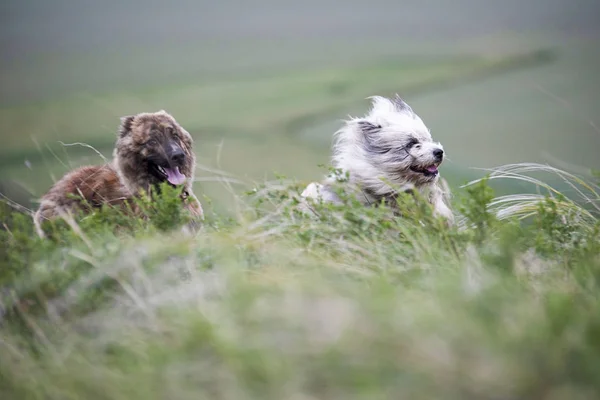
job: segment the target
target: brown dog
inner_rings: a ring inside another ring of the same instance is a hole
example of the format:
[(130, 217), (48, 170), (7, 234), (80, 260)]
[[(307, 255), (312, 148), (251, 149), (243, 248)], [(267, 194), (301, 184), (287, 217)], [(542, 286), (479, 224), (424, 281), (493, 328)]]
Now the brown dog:
[(191, 135), (177, 123), (171, 115), (162, 110), (155, 113), (142, 113), (122, 118), (114, 153), (113, 163), (100, 166), (84, 166), (68, 173), (60, 180), (42, 197), (39, 209), (33, 217), (38, 234), (43, 238), (42, 221), (79, 210), (88, 212), (105, 204), (121, 207), (125, 206), (133, 197), (141, 193), (152, 194), (160, 183), (167, 182), (173, 186), (181, 186), (184, 205), (191, 212), (195, 219), (203, 219), (202, 207), (192, 191), (192, 185), (195, 167), (195, 155), (192, 150), (193, 141)]

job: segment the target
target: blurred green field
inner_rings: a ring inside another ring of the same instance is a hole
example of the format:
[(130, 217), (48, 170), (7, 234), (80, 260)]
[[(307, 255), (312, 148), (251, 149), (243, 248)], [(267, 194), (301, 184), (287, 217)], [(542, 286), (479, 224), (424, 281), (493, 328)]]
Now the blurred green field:
[[(328, 145), (315, 149), (302, 143), (296, 136), (294, 130), (300, 121), (309, 122), (314, 118), (332, 114), (374, 93), (390, 92), (389, 88), (417, 87), (455, 78), (474, 70), (485, 68), (491, 62), (474, 58), (450, 60), (435, 63), (389, 62), (343, 69), (330, 69), (299, 71), (283, 71), (269, 76), (205, 82), (190, 82), (185, 85), (72, 97), (61, 101), (50, 101), (0, 110), (0, 117), (11, 131), (21, 130), (32, 134), (15, 136), (5, 143), (2, 153), (2, 166), (9, 177), (25, 183), (32, 192), (38, 192), (47, 186), (49, 178), (55, 179), (67, 169), (84, 162), (102, 162), (101, 158), (86, 146), (68, 147), (61, 143), (82, 142), (94, 147), (109, 157), (120, 115), (164, 108), (170, 112), (195, 136), (199, 163), (221, 168), (244, 179), (262, 179), (276, 172), (307, 178), (317, 174), (317, 165), (327, 161)], [(30, 168), (23, 168), (24, 159), (28, 160)]]
[[(49, 185), (49, 178), (56, 181), (66, 170), (83, 163), (98, 163), (104, 161), (93, 149), (72, 143), (85, 143), (110, 158), (119, 116), (163, 108), (171, 112), (195, 137), (200, 164), (220, 168), (247, 181), (273, 178), (273, 172), (300, 179), (316, 178), (323, 172), (318, 166), (327, 162), (332, 131), (319, 130), (319, 137), (307, 141), (304, 131), (319, 121), (341, 123), (335, 116), (351, 108), (367, 110), (368, 102), (364, 99), (372, 94), (417, 93), (479, 75), (525, 64), (545, 61), (545, 52), (489, 59), (481, 57), (466, 57), (435, 61), (414, 59), (400, 60), (385, 60), (376, 64), (352, 67), (280, 72), (261, 77), (193, 82), (183, 85), (70, 97), (57, 101), (47, 101), (0, 110), (0, 117), (8, 130), (30, 132), (30, 135), (17, 135), (4, 142), (0, 164), (9, 178), (22, 183), (31, 193), (40, 193)], [(218, 187), (208, 189), (208, 194), (219, 197)], [(23, 160), (27, 160), (27, 167), (23, 167)]]
[[(93, 146), (109, 158), (120, 115), (166, 108), (194, 135), (200, 164), (227, 171), (246, 183), (272, 178), (276, 172), (301, 181), (318, 179), (324, 171), (319, 165), (328, 163), (332, 135), (345, 117), (364, 113), (368, 107), (367, 95), (401, 93), (422, 117), (450, 155), (442, 170), (454, 186), (482, 173), (472, 169), (514, 162), (550, 162), (599, 169), (600, 131), (593, 121), (600, 111), (598, 32), (586, 18), (593, 2), (580, 0), (580, 11), (563, 14), (560, 0), (544, 8), (542, 0), (520, 7), (519, 18), (507, 6), (463, 6), (435, 13), (423, 6), (398, 4), (383, 0), (379, 9), (353, 1), (343, 11), (329, 1), (314, 9), (315, 3), (294, 6), (265, 1), (246, 11), (252, 18), (228, 13), (237, 3), (228, 0), (212, 7), (184, 5), (179, 8), (156, 4), (139, 10), (134, 2), (123, 5), (81, 5), (65, 0), (50, 8), (35, 0), (5, 7), (5, 61), (0, 69), (0, 174), (0, 191), (25, 202), (20, 186), (36, 198), (67, 170), (79, 164), (103, 162), (90, 148), (60, 144), (82, 142)], [(219, 182), (199, 182), (196, 190), (210, 196), (226, 210), (228, 196)], [(177, 22), (164, 31), (148, 22), (160, 18)], [(417, 15), (429, 24), (432, 31), (419, 29)], [(214, 174), (198, 171), (199, 179), (212, 180)], [(32, 24), (46, 14), (49, 22)], [(231, 25), (218, 23), (224, 17)]]

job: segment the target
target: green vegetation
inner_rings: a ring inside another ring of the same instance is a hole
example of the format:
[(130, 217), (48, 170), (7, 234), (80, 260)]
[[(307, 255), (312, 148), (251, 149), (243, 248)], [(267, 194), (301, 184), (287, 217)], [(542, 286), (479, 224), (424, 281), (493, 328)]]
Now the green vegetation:
[[(107, 209), (71, 224), (58, 224), (51, 240), (41, 241), (34, 236), (29, 216), (2, 208), (0, 295), (2, 310), (0, 329), (0, 394), (1, 398), (46, 399), (262, 399), (505, 398), (588, 399), (600, 393), (600, 355), (600, 191), (593, 178), (586, 179), (538, 165), (509, 166), (456, 192), (454, 208), (460, 212), (457, 226), (450, 228), (432, 217), (430, 208), (419, 199), (407, 196), (400, 201), (403, 218), (391, 218), (387, 208), (362, 208), (348, 199), (345, 208), (314, 204), (318, 217), (297, 212), (299, 184), (282, 179), (256, 188), (236, 201), (238, 214), (230, 220), (209, 211), (206, 226), (194, 236), (178, 229), (185, 219), (175, 208), (176, 198), (168, 193), (149, 208), (152, 217), (146, 220), (132, 219)], [(502, 178), (537, 184), (539, 196), (495, 196), (487, 182)], [(559, 194), (533, 175), (552, 173), (572, 189)]]
[[(189, 2), (175, 6), (167, 2), (80, 2), (60, 0), (12, 2), (3, 8), (3, 62), (0, 66), (0, 198), (10, 201), (0, 205), (0, 399), (414, 399), (579, 399), (598, 398), (600, 369), (599, 232), (599, 188), (586, 169), (576, 175), (530, 162), (553, 164), (573, 171), (572, 164), (600, 168), (600, 136), (595, 116), (599, 114), (597, 1), (517, 2), (367, 2), (356, 0), (293, 3), (270, 0), (241, 7), (239, 1)], [(457, 226), (447, 229), (418, 199), (403, 198), (404, 218), (393, 219), (385, 208), (365, 209), (349, 202), (343, 209), (316, 205), (317, 218), (295, 212), (300, 188), (324, 174), (318, 165), (328, 162), (332, 134), (345, 116), (364, 114), (370, 94), (389, 95), (398, 92), (419, 112), (449, 155), (441, 171), (453, 188)], [(187, 218), (168, 189), (157, 203), (140, 202), (151, 218), (137, 220), (107, 208), (87, 217), (53, 223), (49, 241), (36, 238), (29, 214), (15, 211), (13, 201), (35, 210), (35, 199), (67, 171), (81, 164), (102, 162), (111, 154), (120, 115), (167, 109), (192, 133), (199, 162), (195, 191), (207, 211), (206, 225), (194, 236), (180, 230)], [(471, 170), (515, 163), (492, 171)], [(273, 180), (279, 173), (294, 178)]]

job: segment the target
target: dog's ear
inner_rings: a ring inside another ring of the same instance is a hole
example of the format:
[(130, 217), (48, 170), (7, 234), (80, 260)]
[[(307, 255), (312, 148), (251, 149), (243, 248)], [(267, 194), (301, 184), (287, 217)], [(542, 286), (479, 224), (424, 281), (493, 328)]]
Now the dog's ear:
[(135, 118), (134, 114), (129, 116), (125, 116), (120, 118), (121, 124), (120, 122), (119, 133), (119, 137), (124, 137), (130, 133), (132, 124)]
[(381, 125), (372, 123), (366, 120), (362, 120), (358, 121), (358, 126), (361, 132), (364, 136), (368, 138), (373, 137), (375, 134), (379, 133), (382, 128), (382, 126)]
[(411, 107), (397, 94), (391, 100), (391, 101), (398, 112), (406, 113), (411, 115), (415, 114)]
[(382, 141), (379, 133), (381, 132), (382, 126), (365, 120), (361, 120), (357, 122), (363, 139), (362, 142), (365, 148), (369, 153), (380, 154), (384, 154), (389, 152), (392, 149)]

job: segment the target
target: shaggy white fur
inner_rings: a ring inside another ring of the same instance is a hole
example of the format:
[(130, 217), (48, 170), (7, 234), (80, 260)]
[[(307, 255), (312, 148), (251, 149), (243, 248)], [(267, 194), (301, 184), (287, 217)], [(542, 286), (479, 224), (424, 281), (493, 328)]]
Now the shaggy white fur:
[[(371, 97), (373, 107), (366, 116), (347, 120), (342, 128), (336, 132), (333, 150), (333, 167), (349, 175), (349, 190), (354, 191), (360, 201), (366, 205), (379, 203), (383, 199), (393, 206), (397, 192), (412, 190), (417, 190), (433, 204), (435, 214), (453, 221), (453, 215), (446, 203), (447, 185), (440, 180), (438, 168), (444, 158), (443, 146), (438, 142), (434, 142), (429, 130), (420, 118), (405, 101), (397, 95), (391, 99), (378, 96)], [(311, 183), (302, 194), (303, 197), (338, 203), (339, 199), (331, 187), (337, 178), (330, 175), (323, 184)]]

